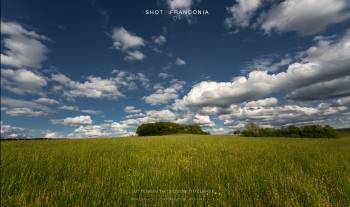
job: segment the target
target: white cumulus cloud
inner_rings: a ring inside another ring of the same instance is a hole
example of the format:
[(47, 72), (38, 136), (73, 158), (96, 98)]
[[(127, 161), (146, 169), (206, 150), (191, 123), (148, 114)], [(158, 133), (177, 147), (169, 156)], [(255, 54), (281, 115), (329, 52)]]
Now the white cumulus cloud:
[(8, 124), (6, 124), (1, 121), (1, 139), (10, 138), (29, 138), (31, 137), (30, 132), (30, 130), (25, 128), (18, 127), (12, 126)]
[(88, 76), (86, 81), (80, 82), (72, 80), (64, 74), (58, 73), (52, 75), (51, 80), (60, 84), (60, 89), (58, 89), (63, 91), (63, 95), (69, 98), (73, 98), (82, 97), (100, 99), (104, 98), (111, 99), (117, 99), (124, 96), (121, 90), (133, 90), (137, 89), (138, 84), (144, 87), (148, 87), (149, 80), (141, 73), (133, 73), (121, 71), (112, 71), (112, 76), (108, 78), (103, 78), (95, 76)]
[(328, 26), (345, 20), (350, 17), (349, 9), (350, 3), (346, 0), (286, 0), (271, 8), (266, 15), (261, 17), (262, 25), (261, 23), (261, 28), (267, 32), (275, 30), (279, 32), (285, 32), (294, 31), (302, 35), (310, 35), (318, 33), (324, 30)]
[(170, 86), (169, 86), (165, 88), (164, 86), (160, 85), (156, 85), (155, 89), (157, 90), (152, 94), (147, 96), (142, 97), (144, 98), (142, 99), (147, 103), (153, 105), (167, 104), (170, 100), (177, 99), (178, 97), (179, 92), (182, 90), (185, 84), (185, 82), (174, 79), (170, 82)]
[(141, 112), (141, 110), (136, 108), (133, 106), (126, 106), (124, 110), (125, 112), (130, 113), (137, 113)]
[(20, 99), (16, 99), (5, 97), (1, 97), (1, 108), (6, 107), (5, 113), (10, 116), (31, 117), (47, 116), (48, 114), (52, 113), (52, 110), (47, 107), (47, 106), (37, 102)]
[[(300, 88), (320, 84), (326, 86), (322, 82), (331, 81), (346, 76), (350, 75), (350, 32), (348, 31), (344, 36), (335, 41), (327, 40), (320, 40), (317, 45), (310, 47), (305, 53), (304, 57), (298, 62), (291, 63), (288, 67), (286, 71), (274, 74), (270, 74), (266, 71), (253, 71), (249, 73), (247, 77), (243, 76), (236, 77), (230, 82), (224, 82), (204, 81), (196, 84), (184, 98), (176, 103), (179, 108), (183, 105), (191, 107), (220, 106), (227, 106), (234, 103), (241, 103), (247, 101), (252, 101), (268, 95), (274, 92), (285, 91), (288, 93), (290, 98), (297, 97), (297, 94), (302, 92), (305, 97), (308, 91), (313, 92), (312, 88), (304, 90)], [(314, 99), (320, 99), (328, 97), (325, 94), (324, 97), (320, 96), (314, 97)], [(328, 86), (334, 88), (334, 84), (329, 84)], [(347, 82), (349, 80), (344, 78), (343, 82)], [(346, 89), (342, 89), (344, 93), (346, 96)], [(340, 87), (341, 85), (335, 84)]]
[(321, 32), (331, 25), (344, 21), (350, 17), (349, 9), (350, 5), (349, 1), (345, 0), (285, 0), (281, 1), (259, 0), (236, 0), (236, 3), (227, 9), (229, 15), (224, 22), (227, 27), (230, 28), (236, 29), (248, 27), (260, 28), (267, 33), (275, 31), (282, 33), (287, 32), (295, 32), (301, 35), (313, 35)]
[(85, 116), (86, 115), (82, 115), (80, 116), (73, 117), (69, 117), (62, 119), (53, 119), (50, 121), (54, 124), (59, 124), (71, 126), (82, 125), (88, 125), (92, 124), (92, 120), (90, 116), (89, 115)]
[(186, 64), (185, 60), (182, 59), (178, 57), (175, 62), (176, 65), (185, 65)]
[(57, 100), (49, 98), (41, 97), (43, 98), (39, 98), (35, 100), (35, 102), (43, 104), (51, 105), (55, 104), (59, 104), (59, 102)]
[(3, 88), (8, 90), (14, 93), (22, 95), (23, 94), (36, 94), (43, 95), (44, 93), (43, 88), (47, 85), (47, 81), (45, 77), (37, 73), (24, 69), (12, 70), (14, 69), (1, 69), (1, 85)]
[(143, 38), (136, 35), (132, 33), (127, 31), (124, 27), (115, 27), (114, 29), (113, 27), (112, 34), (113, 44), (116, 49), (126, 50), (127, 49), (133, 49), (141, 47), (145, 45), (144, 40)]
[(139, 50), (135, 50), (133, 51), (129, 51), (127, 52), (127, 56), (125, 56), (125, 60), (135, 61), (139, 61), (143, 60), (146, 56), (141, 52)]
[(145, 40), (141, 37), (128, 31), (123, 27), (114, 27), (112, 31), (112, 35), (113, 45), (115, 49), (119, 50), (126, 55), (124, 59), (130, 61), (139, 61), (143, 60), (146, 56), (140, 50), (141, 47), (145, 46)]
[(42, 64), (46, 59), (48, 50), (46, 46), (41, 42), (48, 39), (45, 36), (37, 34), (36, 32), (27, 30), (18, 23), (14, 22), (9, 22), (1, 21), (1, 32), (3, 39), (4, 49), (1, 53), (1, 64), (12, 66), (18, 68), (24, 67), (25, 68), (40, 68)]
[(231, 28), (235, 26), (241, 27), (245, 27), (249, 26), (251, 17), (262, 3), (262, 0), (237, 0), (237, 3), (226, 9), (230, 15), (230, 16), (225, 19), (225, 25), (229, 28)]
[(168, 0), (167, 2), (170, 9), (190, 9), (193, 3), (193, 1), (191, 0)]

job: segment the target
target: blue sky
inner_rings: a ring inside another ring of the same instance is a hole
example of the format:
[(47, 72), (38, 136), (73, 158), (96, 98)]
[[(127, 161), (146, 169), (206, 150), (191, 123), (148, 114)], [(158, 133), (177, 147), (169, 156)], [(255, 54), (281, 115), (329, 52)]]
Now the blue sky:
[[(139, 124), (147, 122), (168, 121), (186, 124), (197, 123), (211, 133), (228, 133), (241, 128), (247, 123), (252, 122), (268, 127), (278, 127), (290, 124), (329, 124), (337, 128), (350, 127), (350, 87), (350, 3), (345, 0), (308, 0), (302, 1), (292, 0), (272, 1), (266, 0), (228, 1), (185, 0), (125, 1), (91, 0), (83, 1), (1, 0), (1, 137), (91, 137), (132, 135)], [(145, 10), (184, 11), (207, 11), (208, 14), (184, 15), (179, 14), (147, 15)]]

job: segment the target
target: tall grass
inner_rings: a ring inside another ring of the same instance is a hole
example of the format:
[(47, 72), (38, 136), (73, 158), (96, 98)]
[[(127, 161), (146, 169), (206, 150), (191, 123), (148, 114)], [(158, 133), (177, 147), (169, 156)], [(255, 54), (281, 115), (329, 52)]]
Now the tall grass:
[(18, 141), (1, 142), (1, 206), (160, 206), (350, 206), (350, 139), (302, 139), (270, 138), (241, 138), (226, 136), (186, 135), (156, 137), (78, 140)]

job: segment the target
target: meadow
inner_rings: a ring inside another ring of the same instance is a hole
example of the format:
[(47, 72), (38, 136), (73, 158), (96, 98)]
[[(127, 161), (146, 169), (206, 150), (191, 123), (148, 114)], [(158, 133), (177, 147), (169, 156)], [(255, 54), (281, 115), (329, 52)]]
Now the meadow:
[(58, 206), (204, 206), (350, 206), (350, 137), (346, 133), (343, 138), (333, 139), (277, 138), (247, 138), (230, 136), (198, 135), (180, 135), (149, 137), (136, 137), (101, 139), (6, 141), (1, 141), (1, 206)]

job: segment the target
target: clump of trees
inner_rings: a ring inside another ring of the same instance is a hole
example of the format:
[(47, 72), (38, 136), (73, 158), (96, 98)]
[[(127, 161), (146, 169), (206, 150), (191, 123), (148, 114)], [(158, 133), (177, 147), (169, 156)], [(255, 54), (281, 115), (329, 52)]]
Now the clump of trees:
[(178, 134), (207, 134), (209, 133), (203, 131), (200, 126), (196, 124), (190, 125), (183, 125), (170, 122), (157, 122), (155, 123), (146, 123), (141, 125), (137, 128), (136, 133), (140, 136), (148, 136), (159, 135)]
[(307, 138), (334, 138), (338, 137), (338, 135), (337, 130), (332, 127), (328, 125), (320, 126), (322, 125), (311, 125), (303, 126), (299, 127), (292, 125), (286, 127), (276, 128), (261, 128), (257, 125), (253, 123), (250, 123), (245, 126), (245, 129), (240, 133), (244, 136), (249, 137), (284, 137)]

